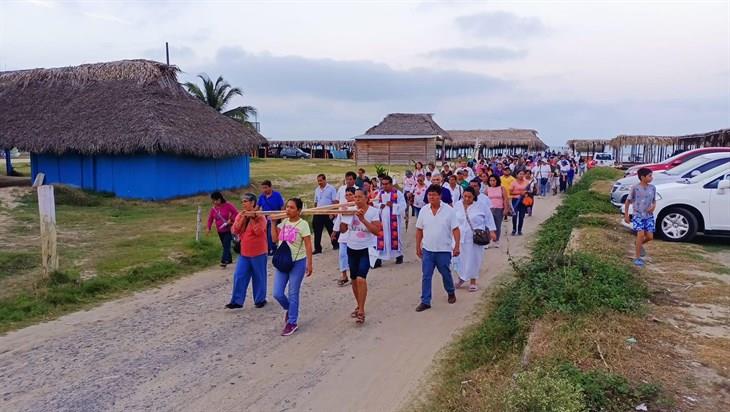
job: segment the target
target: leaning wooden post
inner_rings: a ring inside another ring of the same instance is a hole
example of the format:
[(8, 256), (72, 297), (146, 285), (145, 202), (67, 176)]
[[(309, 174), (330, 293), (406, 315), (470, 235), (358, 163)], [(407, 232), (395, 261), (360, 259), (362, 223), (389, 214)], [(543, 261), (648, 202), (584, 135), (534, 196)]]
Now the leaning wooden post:
[(38, 187), (38, 200), (40, 219), (41, 249), (41, 253), (43, 272), (44, 277), (48, 277), (50, 273), (58, 270), (57, 239), (56, 224), (55, 203), (53, 186), (49, 185), (42, 185)]
[(201, 219), (202, 211), (202, 207), (198, 205), (197, 211), (196, 222), (196, 226), (195, 241), (198, 242), (200, 241), (201, 223), (202, 223)]

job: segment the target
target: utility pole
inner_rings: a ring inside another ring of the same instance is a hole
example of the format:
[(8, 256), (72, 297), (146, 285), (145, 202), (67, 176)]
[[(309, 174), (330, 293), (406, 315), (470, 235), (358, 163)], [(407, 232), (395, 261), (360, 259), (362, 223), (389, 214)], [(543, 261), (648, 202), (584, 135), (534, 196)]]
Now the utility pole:
[(170, 64), (169, 53), (169, 46), (168, 42), (165, 42), (166, 56), (166, 63), (169, 67)]

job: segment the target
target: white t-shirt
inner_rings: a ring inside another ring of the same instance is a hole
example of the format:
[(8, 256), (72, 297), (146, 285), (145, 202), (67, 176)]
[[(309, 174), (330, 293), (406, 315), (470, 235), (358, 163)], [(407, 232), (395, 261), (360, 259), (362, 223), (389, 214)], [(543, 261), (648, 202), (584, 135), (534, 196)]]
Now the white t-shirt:
[(464, 191), (463, 187), (458, 184), (453, 188), (448, 183), (443, 185), (443, 189), (449, 190), (451, 194), (452, 202), (455, 202), (461, 200), (463, 195), (463, 191)]
[[(344, 222), (343, 219), (343, 215), (337, 214), (333, 222), (334, 231), (340, 232), (340, 224)], [(348, 231), (341, 233), (338, 238), (338, 243), (347, 243), (349, 237), (350, 231)], [(345, 210), (357, 210), (357, 207), (349, 207)], [(344, 216), (346, 218), (350, 216)]]
[[(338, 188), (337, 193), (337, 198), (340, 204), (347, 203), (345, 192), (347, 185), (343, 185)], [(358, 186), (354, 185), (353, 187), (357, 189), (358, 189)]]
[(422, 249), (432, 252), (452, 252), (452, 247), (453, 237), (452, 230), (459, 227), (455, 211), (451, 206), (442, 202), (435, 216), (429, 203), (420, 210), (416, 224), (416, 228), (423, 230)]
[[(361, 250), (377, 245), (377, 239), (376, 235), (372, 234), (363, 223), (362, 224), (357, 216), (342, 216), (342, 223), (348, 224), (348, 231), (349, 235), (347, 239), (347, 247), (354, 250)], [(368, 207), (368, 209), (365, 213), (365, 219), (370, 222), (376, 222), (380, 221), (380, 215), (379, 210), (373, 207)]]

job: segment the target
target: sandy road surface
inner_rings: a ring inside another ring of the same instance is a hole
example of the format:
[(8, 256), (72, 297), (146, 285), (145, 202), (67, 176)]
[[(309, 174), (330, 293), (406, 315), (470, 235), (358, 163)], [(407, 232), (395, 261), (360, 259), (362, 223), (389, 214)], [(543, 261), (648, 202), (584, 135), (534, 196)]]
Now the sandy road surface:
[(485, 287), (506, 268), (507, 246), (512, 254), (520, 254), (537, 225), (550, 215), (560, 199), (538, 199), (535, 215), (526, 220), (524, 237), (504, 237), (501, 249), (487, 249), (479, 293), (457, 290), (457, 304), (449, 305), (439, 277), (435, 275), (433, 309), (418, 314), (414, 310), (420, 295), (420, 263), (413, 250), (414, 229), (407, 234), (409, 244), (404, 265), (387, 262), (382, 268), (370, 272), (366, 325), (358, 327), (348, 315), (355, 305), (349, 288), (336, 287), (336, 255), (330, 250), (315, 257), (315, 274), (303, 284), (300, 330), (290, 337), (280, 337), (284, 313), (272, 298), (264, 309), (254, 309), (248, 296), (244, 310), (231, 311), (222, 309), (229, 299), (231, 270), (210, 269), (167, 285), (0, 337), (0, 411), (95, 411), (104, 410), (127, 411), (161, 410), (218, 411), (385, 411), (400, 409), (417, 391), (436, 354), (469, 321)]

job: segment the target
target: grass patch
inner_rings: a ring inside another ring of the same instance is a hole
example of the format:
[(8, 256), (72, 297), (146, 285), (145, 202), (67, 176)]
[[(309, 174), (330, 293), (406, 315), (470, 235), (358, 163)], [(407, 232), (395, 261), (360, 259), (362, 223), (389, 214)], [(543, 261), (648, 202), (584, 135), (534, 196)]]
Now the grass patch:
[(40, 256), (27, 252), (0, 251), (0, 278), (10, 277), (16, 274), (29, 271), (39, 266), (40, 264)]
[[(586, 410), (579, 405), (590, 405), (593, 410), (609, 410), (610, 402), (618, 402), (612, 391), (621, 392), (625, 389), (620, 377), (600, 380), (608, 383), (601, 388), (608, 394), (601, 398), (591, 395), (585, 399), (575, 394), (595, 390), (589, 384), (592, 378), (577, 374), (526, 371), (527, 381), (548, 377), (553, 382), (546, 386), (520, 389), (520, 378), (507, 394), (506, 403), (498, 407), (494, 402), (495, 394), (481, 395), (494, 387), (504, 387), (504, 381), (481, 387), (464, 388), (463, 382), (480, 381), (479, 376), (489, 369), (503, 368), (502, 359), (513, 359), (521, 353), (526, 344), (531, 325), (546, 314), (561, 314), (570, 318), (609, 312), (628, 313), (639, 313), (648, 294), (646, 287), (636, 279), (630, 267), (624, 262), (595, 253), (580, 252), (564, 255), (572, 231), (579, 223), (579, 215), (615, 212), (609, 202), (607, 194), (589, 190), (597, 181), (614, 179), (621, 176), (621, 172), (610, 169), (592, 169), (570, 191), (564, 202), (539, 230), (531, 258), (513, 262), (517, 278), (497, 290), (492, 297), (484, 319), (466, 332), (446, 355), (432, 391), (424, 401), (414, 406), (416, 410), (447, 410), (451, 411), (492, 410)], [(559, 396), (552, 406), (540, 403), (541, 393), (552, 393)], [(492, 399), (491, 404), (466, 400), (471, 396)], [(554, 408), (566, 404), (564, 409)]]
[(208, 266), (218, 258), (218, 246), (211, 241), (205, 240), (199, 243), (188, 242), (189, 254), (177, 262), (169, 261), (158, 261), (145, 266), (135, 267), (121, 274), (102, 274), (87, 280), (81, 280), (78, 273), (61, 271), (51, 274), (47, 280), (40, 284), (36, 293), (28, 292), (0, 300), (0, 333), (38, 321), (56, 317), (88, 305), (95, 304), (131, 291), (141, 290), (180, 276), (193, 270), (201, 269)]

